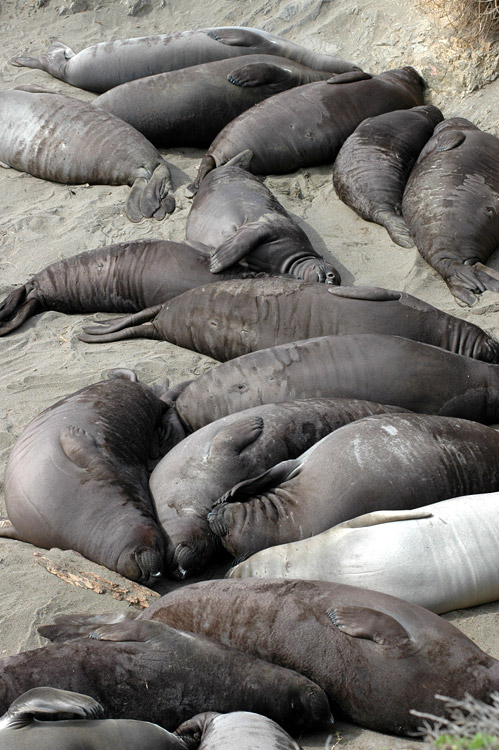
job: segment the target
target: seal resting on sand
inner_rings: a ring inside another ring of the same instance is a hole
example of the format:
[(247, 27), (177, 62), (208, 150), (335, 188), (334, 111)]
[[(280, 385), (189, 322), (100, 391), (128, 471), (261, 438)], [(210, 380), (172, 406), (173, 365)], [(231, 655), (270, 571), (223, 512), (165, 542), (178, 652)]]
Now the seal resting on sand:
[(170, 194), (171, 180), (168, 166), (154, 146), (140, 133), (119, 118), (86, 102), (33, 85), (0, 91), (0, 166), (13, 168), (43, 179), (66, 184), (92, 184), (129, 185), (133, 187), (126, 202), (125, 213), (132, 222), (139, 222), (145, 217), (161, 220), (176, 207), (174, 197)]
[(66, 45), (60, 42), (54, 42), (46, 53), (37, 58), (20, 56), (10, 59), (11, 64), (45, 70), (51, 75), (77, 87), (97, 92), (102, 92), (127, 81), (217, 60), (245, 55), (266, 54), (281, 56), (318, 70), (336, 73), (360, 69), (355, 65), (344, 60), (310, 50), (300, 45), (259, 29), (243, 27), (217, 27), (184, 31), (170, 34), (103, 42), (89, 47), (76, 54)]

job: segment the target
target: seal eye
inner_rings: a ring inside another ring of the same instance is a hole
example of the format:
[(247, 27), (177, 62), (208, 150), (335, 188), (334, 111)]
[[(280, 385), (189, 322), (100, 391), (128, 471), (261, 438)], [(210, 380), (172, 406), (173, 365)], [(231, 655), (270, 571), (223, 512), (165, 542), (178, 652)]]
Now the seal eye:
[(494, 207), (490, 206), (489, 206), (485, 208), (485, 214), (488, 216), (492, 217), (496, 215), (496, 210)]

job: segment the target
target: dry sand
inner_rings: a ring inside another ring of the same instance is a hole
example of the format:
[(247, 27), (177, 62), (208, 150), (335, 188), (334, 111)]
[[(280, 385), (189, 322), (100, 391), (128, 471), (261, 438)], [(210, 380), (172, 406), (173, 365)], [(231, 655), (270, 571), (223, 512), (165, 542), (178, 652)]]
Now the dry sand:
[[(77, 51), (99, 41), (216, 25), (249, 25), (280, 34), (317, 50), (344, 57), (373, 72), (408, 64), (420, 70), (430, 85), (428, 100), (442, 108), (446, 116), (462, 115), (499, 136), (498, 100), (499, 79), (472, 92), (497, 70), (497, 51), (463, 53), (456, 47), (453, 29), (423, 15), (415, 6), (380, 0), (359, 4), (352, 0), (246, 0), (148, 0), (0, 0), (1, 84), (2, 89), (33, 82), (90, 100), (94, 95), (74, 89), (40, 71), (12, 67), (7, 61), (16, 54), (41, 54), (53, 40), (61, 40)], [(123, 214), (129, 187), (85, 186), (70, 187), (46, 182), (12, 170), (0, 169), (2, 208), (0, 220), (0, 293), (2, 297), (52, 261), (105, 244), (138, 238), (183, 239), (189, 204), (183, 188), (194, 176), (202, 151), (177, 149), (164, 153), (171, 165), (178, 208), (165, 222), (146, 221), (134, 226)], [(139, 341), (93, 346), (78, 341), (77, 333), (93, 316), (65, 316), (51, 311), (31, 320), (17, 332), (0, 340), (0, 484), (10, 449), (29, 420), (65, 395), (102, 378), (113, 366), (133, 367), (144, 382), (162, 381), (167, 374), (172, 383), (197, 375), (214, 365), (210, 359), (161, 342)], [(267, 179), (267, 184), (306, 231), (318, 249), (338, 264), (345, 284), (382, 286), (407, 291), (449, 312), (475, 322), (499, 337), (498, 296), (487, 292), (472, 310), (460, 308), (436, 273), (421, 260), (416, 250), (406, 250), (393, 244), (383, 228), (363, 221), (335, 197), (329, 166)], [(43, 644), (35, 628), (60, 612), (125, 610), (127, 603), (64, 583), (36, 563), (35, 548), (15, 541), (0, 540), (0, 654), (7, 655)], [(446, 615), (485, 649), (499, 659), (498, 603)], [(417, 748), (417, 743), (375, 734), (340, 724), (341, 748)], [(325, 736), (301, 740), (306, 748), (324, 747)], [(499, 271), (499, 257), (489, 263)], [(5, 512), (2, 495), (0, 514)]]

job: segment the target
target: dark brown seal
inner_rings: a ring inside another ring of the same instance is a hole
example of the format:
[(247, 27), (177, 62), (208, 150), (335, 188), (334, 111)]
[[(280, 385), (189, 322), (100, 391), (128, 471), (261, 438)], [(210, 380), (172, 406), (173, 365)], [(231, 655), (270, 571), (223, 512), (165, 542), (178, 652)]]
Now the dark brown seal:
[[(84, 693), (99, 700), (103, 707), (105, 718), (151, 721), (171, 730), (197, 713), (208, 711), (227, 712), (237, 710), (248, 710), (267, 715), (293, 733), (330, 724), (331, 716), (327, 699), (322, 689), (309, 680), (293, 671), (271, 664), (211, 639), (176, 630), (161, 623), (152, 623), (131, 619), (95, 629), (90, 625), (91, 638), (82, 638), (66, 643), (55, 643), (41, 648), (0, 659), (0, 711), (5, 711), (15, 698), (25, 691), (42, 685)], [(74, 627), (53, 625), (40, 628), (42, 635), (63, 640), (67, 631), (74, 632)]]
[(243, 150), (249, 149), (254, 153), (249, 168), (255, 174), (271, 174), (292, 172), (298, 168), (324, 164), (333, 162), (341, 146), (346, 139), (364, 119), (389, 111), (408, 108), (423, 104), (424, 81), (412, 67), (405, 67), (374, 75), (358, 72), (340, 74), (324, 82), (313, 83), (273, 96), (248, 110), (227, 125), (218, 135), (203, 158), (196, 179), (191, 188), (194, 193), (208, 172), (224, 164)]
[(333, 167), (333, 184), (338, 197), (364, 219), (384, 226), (394, 242), (404, 247), (412, 247), (414, 243), (402, 215), (402, 199), (406, 183), (412, 168), (422, 149), (431, 136), (436, 125), (443, 120), (443, 115), (437, 107), (429, 105), (386, 113), (363, 121), (341, 147)]
[(327, 79), (331, 74), (314, 70), (293, 61), (271, 55), (250, 55), (240, 59), (229, 59), (206, 63), (127, 82), (108, 91), (94, 100), (92, 104), (114, 114), (137, 129), (154, 144), (167, 147), (178, 146), (207, 147), (225, 125), (250, 107), (279, 92), (315, 81)]
[(464, 118), (451, 118), (438, 125), (433, 136), (423, 150), (408, 180), (402, 203), (403, 216), (409, 227), (421, 255), (443, 278), (453, 295), (469, 306), (475, 303), (478, 295), (487, 290), (499, 292), (499, 273), (483, 264), (499, 246), (499, 138), (483, 131)]
[(412, 709), (441, 715), (441, 703), (434, 697), (437, 693), (461, 699), (468, 693), (479, 699), (488, 700), (491, 692), (499, 688), (499, 662), (487, 654), (449, 622), (423, 608), (391, 596), (356, 587), (326, 582), (293, 580), (230, 579), (192, 584), (162, 597), (141, 613), (140, 618), (161, 620), (175, 626), (214, 637), (273, 662), (295, 669), (321, 685), (331, 701), (349, 720), (379, 731), (407, 734), (417, 729), (422, 719), (409, 714)]
[[(186, 244), (163, 240), (139, 240), (105, 246), (58, 261), (48, 266), (23, 285), (10, 293), (0, 304), (0, 336), (5, 335), (16, 329), (32, 316), (47, 310), (55, 310), (63, 313), (112, 312), (128, 313), (137, 312), (152, 305), (158, 305), (192, 288), (215, 281), (219, 278), (209, 271), (209, 248), (197, 244), (196, 249)], [(237, 264), (222, 275), (226, 279), (252, 274)]]
[(215, 170), (206, 177), (191, 206), (186, 225), (186, 238), (188, 242), (201, 242), (213, 248), (209, 269), (216, 274), (242, 259), (252, 270), (290, 274), (304, 280), (340, 284), (340, 276), (337, 270), (316, 252), (305, 233), (292, 218), (267, 187), (246, 170), (253, 155), (249, 149), (236, 155), (228, 164)]
[(29, 424), (17, 440), (9, 456), (5, 477), (5, 502), (11, 525), (0, 529), (0, 536), (20, 540), (45, 548), (73, 549), (90, 559), (134, 580), (148, 584), (154, 583), (171, 565), (172, 545), (158, 522), (148, 486), (148, 459), (159, 454), (159, 435), (166, 406), (150, 388), (137, 382), (133, 373), (114, 371), (110, 379), (87, 387), (63, 399), (44, 411)]
[(225, 547), (234, 557), (245, 557), (262, 549), (311, 537), (357, 516), (379, 510), (408, 510), (458, 496), (499, 490), (499, 431), (469, 420), (417, 414), (382, 414), (357, 420), (329, 434), (296, 459), (281, 462), (260, 475), (237, 484), (220, 499), (208, 516), (212, 531), (220, 537)]
[(477, 326), (439, 310), (407, 293), (373, 287), (344, 287), (332, 288), (283, 276), (270, 276), (244, 280), (238, 279), (223, 281), (193, 289), (163, 304), (111, 323), (85, 329), (81, 339), (90, 343), (132, 339), (142, 337), (168, 341), (181, 347), (197, 351), (220, 361), (226, 361), (250, 352), (289, 342), (326, 335), (336, 335), (372, 333), (399, 335), (489, 362), (497, 362), (499, 358), (499, 343)]
[(46, 180), (68, 184), (92, 184), (131, 185), (132, 189), (126, 202), (125, 213), (131, 221), (138, 222), (145, 217), (161, 220), (175, 209), (175, 200), (170, 193), (171, 181), (168, 165), (153, 145), (140, 133), (114, 115), (94, 107), (89, 103), (35, 86), (29, 86), (0, 92), (0, 163)]
[(217, 27), (184, 31), (170, 34), (103, 42), (89, 47), (76, 54), (67, 46), (60, 42), (53, 43), (46, 53), (37, 58), (18, 56), (10, 60), (13, 65), (41, 69), (73, 86), (97, 92), (102, 92), (130, 80), (213, 61), (245, 55), (266, 54), (281, 56), (315, 69), (336, 73), (360, 69), (354, 64), (341, 59), (312, 51), (298, 44), (259, 29), (243, 27)]

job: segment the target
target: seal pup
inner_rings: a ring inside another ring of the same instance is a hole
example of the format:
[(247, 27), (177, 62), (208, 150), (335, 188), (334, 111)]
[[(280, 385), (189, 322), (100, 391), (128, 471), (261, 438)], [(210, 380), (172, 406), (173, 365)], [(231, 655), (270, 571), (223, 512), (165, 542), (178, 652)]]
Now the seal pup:
[(402, 215), (402, 199), (406, 183), (412, 168), (422, 149), (431, 136), (436, 125), (443, 120), (443, 114), (436, 106), (428, 105), (386, 113), (363, 121), (341, 147), (333, 167), (333, 184), (338, 197), (364, 219), (384, 226), (393, 241), (403, 247), (412, 247), (414, 243)]
[[(42, 685), (84, 693), (98, 700), (104, 708), (104, 718), (150, 721), (171, 731), (194, 715), (207, 711), (228, 712), (236, 710), (249, 710), (268, 716), (294, 734), (302, 730), (331, 725), (331, 713), (325, 692), (310, 680), (294, 671), (271, 664), (209, 638), (178, 630), (161, 623), (129, 619), (112, 623), (87, 630), (91, 637), (79, 637), (74, 641), (52, 643), (44, 647), (0, 659), (0, 711), (5, 711), (22, 692)], [(61, 641), (67, 632), (72, 633), (73, 627), (67, 624), (43, 626), (38, 630), (46, 637), (58, 637)]]
[(443, 278), (452, 294), (465, 305), (473, 305), (480, 294), (487, 290), (499, 292), (499, 273), (484, 264), (493, 252), (499, 248), (499, 137), (481, 130), (470, 121), (457, 117), (440, 123), (421, 153), (409, 177), (403, 198), (402, 211), (420, 254)]
[(292, 172), (299, 168), (327, 164), (333, 162), (341, 146), (346, 139), (364, 119), (393, 110), (408, 108), (423, 104), (424, 81), (413, 67), (388, 70), (378, 75), (356, 72), (343, 73), (321, 82), (312, 83), (276, 95), (260, 103), (238, 116), (219, 133), (203, 158), (195, 180), (189, 189), (193, 194), (211, 170), (224, 164), (243, 150), (250, 149), (253, 153), (249, 168), (253, 174), (278, 174)]
[[(187, 750), (187, 746), (179, 737), (155, 724), (127, 719), (116, 720), (112, 719), (103, 720), (98, 718), (104, 709), (98, 702), (86, 695), (49, 687), (38, 687), (24, 693), (13, 702), (4, 716), (0, 718), (0, 742), (3, 750), (54, 750), (54, 748), (83, 748), (87, 750), (100, 750), (105, 747), (118, 747), (122, 750), (142, 750), (146, 745), (148, 750)], [(49, 719), (61, 712), (75, 715), (83, 718), (68, 720)]]
[(289, 59), (315, 69), (336, 73), (359, 69), (356, 65), (344, 60), (310, 50), (298, 44), (259, 29), (242, 27), (214, 27), (160, 35), (102, 42), (85, 49), (76, 54), (66, 45), (60, 42), (53, 43), (46, 53), (37, 58), (22, 56), (14, 57), (9, 61), (14, 65), (40, 69), (74, 86), (99, 93), (130, 80), (213, 61), (244, 55), (263, 54), (275, 55)]
[(315, 250), (306, 234), (292, 218), (267, 187), (247, 170), (253, 154), (250, 149), (238, 154), (226, 164), (208, 175), (194, 199), (186, 222), (186, 238), (188, 242), (201, 242), (213, 248), (210, 263), (210, 271), (217, 273), (243, 259), (251, 270), (288, 274), (311, 281), (339, 284), (341, 280), (338, 271)]
[(239, 279), (218, 282), (195, 288), (167, 302), (123, 319), (84, 328), (85, 333), (79, 337), (90, 344), (143, 337), (168, 341), (178, 346), (200, 352), (220, 361), (226, 361), (250, 352), (289, 342), (326, 335), (376, 333), (397, 335), (438, 346), (457, 353), (491, 362), (499, 362), (499, 343), (475, 325), (441, 311), (407, 293), (375, 287), (329, 287), (284, 276), (269, 276), (243, 280)]
[[(265, 548), (311, 537), (345, 521), (365, 513), (388, 510), (407, 510), (461, 495), (499, 490), (499, 432), (487, 426), (467, 420), (418, 414), (379, 414), (357, 420), (329, 434), (296, 459), (282, 462), (260, 475), (237, 484), (218, 501), (208, 516), (211, 530), (220, 537), (225, 548), (235, 557), (244, 557)], [(428, 553), (428, 545), (424, 544), (425, 559)]]
[(256, 475), (284, 460), (295, 458), (324, 436), (344, 424), (371, 414), (400, 411), (400, 407), (391, 407), (364, 401), (336, 399), (309, 399), (277, 404), (266, 404), (232, 414), (195, 431), (171, 449), (154, 468), (149, 483), (160, 523), (167, 532), (174, 549), (172, 576), (182, 579), (203, 570), (220, 547), (219, 538), (210, 531), (207, 516), (216, 500), (238, 482)]
[(241, 711), (227, 714), (205, 713), (194, 717), (178, 727), (175, 733), (180, 739), (185, 740), (189, 747), (196, 746), (200, 750), (232, 750), (236, 747), (240, 750), (266, 750), (302, 750), (301, 746), (295, 741), (277, 724), (266, 717), (254, 713)]
[(171, 404), (170, 416), (174, 423), (179, 419), (186, 432), (191, 432), (224, 416), (262, 403), (276, 403), (297, 399), (315, 397), (356, 398), (400, 406), (415, 412), (459, 417), (489, 424), (499, 422), (499, 366), (448, 352), (443, 349), (396, 336), (373, 334), (358, 335), (326, 336), (286, 344), (250, 353), (215, 367), (191, 381), (178, 384), (164, 395)]
[(154, 584), (171, 565), (172, 545), (158, 522), (148, 485), (148, 460), (161, 454), (160, 431), (166, 405), (152, 389), (138, 382), (133, 371), (114, 370), (109, 379), (86, 387), (66, 397), (41, 413), (22, 432), (9, 455), (5, 477), (5, 505), (12, 525), (0, 529), (0, 536), (27, 542), (43, 548), (73, 549), (89, 559), (141, 583)]
[(191, 584), (164, 596), (138, 615), (140, 619), (156, 620), (213, 637), (266, 659), (300, 671), (322, 687), (333, 705), (350, 721), (378, 731), (405, 734), (416, 731), (421, 720), (410, 713), (411, 709), (441, 715), (441, 704), (434, 696), (438, 693), (462, 700), (466, 693), (482, 700), (488, 700), (491, 692), (499, 688), (499, 662), (487, 654), (449, 622), (425, 609), (397, 598), (357, 587), (320, 581), (240, 579), (228, 579)]
[[(158, 305), (192, 288), (219, 280), (209, 270), (209, 248), (198, 243), (195, 248), (191, 245), (165, 240), (153, 240), (145, 239), (104, 246), (56, 261), (39, 272), (23, 285), (12, 291), (0, 304), (0, 336), (6, 335), (19, 327), (29, 318), (44, 311), (53, 310), (64, 313), (111, 312), (124, 313), (137, 312), (152, 305)], [(236, 264), (222, 274), (223, 278), (246, 277), (254, 274)]]
[(134, 127), (153, 143), (164, 147), (181, 146), (207, 148), (222, 128), (239, 114), (266, 98), (287, 89), (328, 78), (330, 73), (314, 70), (293, 61), (271, 55), (249, 55), (240, 60), (232, 58), (198, 65), (142, 78), (119, 85), (93, 100), (92, 104), (114, 114)]
[(499, 584), (496, 573), (499, 562), (497, 558), (499, 531), (499, 492), (453, 498), (408, 511), (384, 510), (368, 513), (337, 525), (330, 529), (310, 538), (261, 550), (232, 568), (227, 575), (232, 578), (294, 578), (331, 581), (359, 586), (400, 597), (439, 614), (456, 609), (472, 607), (499, 599)]
[(0, 91), (0, 166), (17, 169), (43, 179), (66, 184), (92, 184), (130, 185), (132, 189), (126, 202), (125, 213), (132, 222), (138, 222), (145, 218), (161, 220), (175, 209), (175, 199), (169, 192), (172, 186), (168, 165), (153, 145), (140, 133), (119, 118), (84, 101), (33, 85)]

